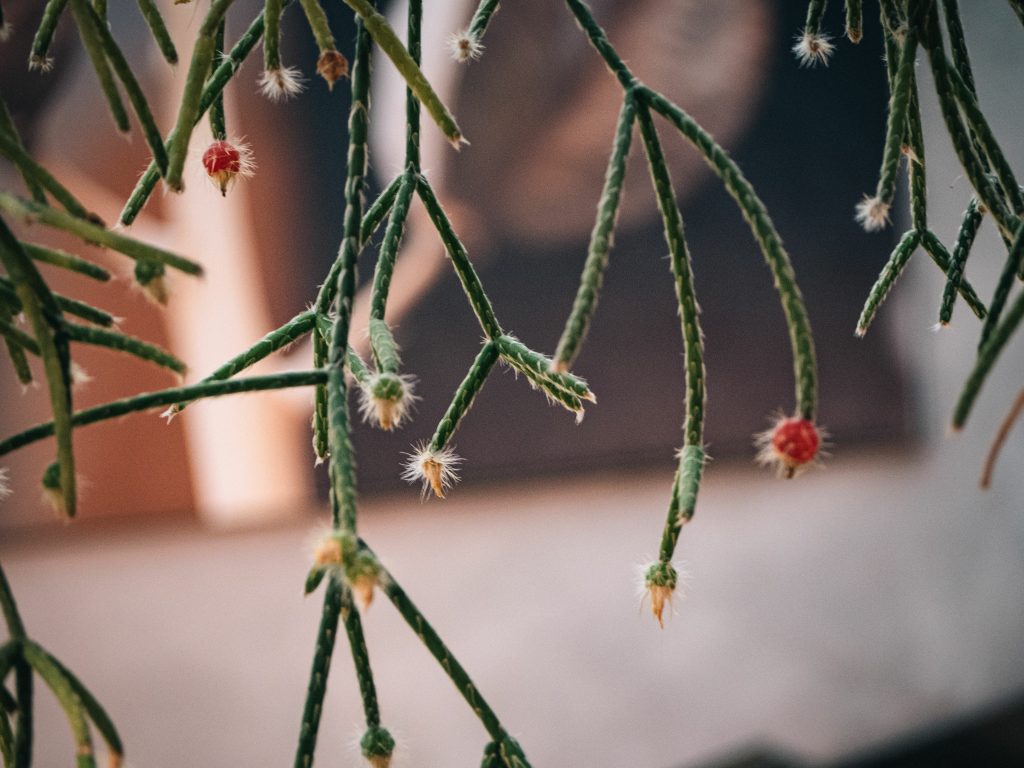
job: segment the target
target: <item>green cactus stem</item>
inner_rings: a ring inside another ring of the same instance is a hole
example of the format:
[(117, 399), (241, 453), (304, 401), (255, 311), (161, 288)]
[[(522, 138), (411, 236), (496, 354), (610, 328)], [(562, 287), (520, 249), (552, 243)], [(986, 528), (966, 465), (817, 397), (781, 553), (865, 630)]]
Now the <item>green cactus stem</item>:
[(101, 282), (108, 282), (112, 277), (108, 270), (94, 263), (64, 251), (23, 241), (22, 246), (28, 255), (35, 261), (52, 265), (71, 271)]
[[(172, 405), (181, 402), (241, 393), (318, 385), (327, 382), (327, 373), (322, 370), (310, 370), (234, 379), (200, 382), (195, 384), (138, 394), (72, 413), (67, 426), (79, 427), (120, 417), (128, 414)], [(52, 421), (37, 425), (0, 441), (0, 456), (27, 445), (54, 435), (55, 427)]]
[(0, 191), (0, 211), (15, 217), (38, 221), (48, 226), (68, 232), (87, 242), (114, 250), (134, 259), (145, 259), (161, 263), (191, 275), (202, 275), (202, 267), (197, 263), (160, 248), (133, 239), (51, 207), (43, 205)]
[(606, 171), (604, 184), (597, 209), (597, 215), (590, 239), (587, 256), (572, 309), (556, 348), (554, 359), (556, 369), (566, 371), (570, 369), (587, 334), (598, 300), (614, 237), (614, 232), (622, 191), (637, 105), (631, 91), (626, 93), (618, 118), (612, 150)]
[(344, 0), (356, 12), (379, 47), (389, 58), (414, 94), (452, 145), (457, 149), (464, 140), (463, 136), (454, 118), (438, 96), (407, 49), (401, 42), (383, 15), (377, 12), (369, 0)]
[(178, 55), (163, 19), (154, 0), (137, 0), (140, 11), (146, 22), (160, 51), (167, 63), (173, 65), (178, 62)]
[(336, 640), (338, 620), (342, 609), (342, 583), (333, 576), (328, 582), (325, 594), (322, 614), (315, 645), (315, 649), (303, 712), (297, 749), (293, 768), (308, 768), (312, 766), (331, 660)]

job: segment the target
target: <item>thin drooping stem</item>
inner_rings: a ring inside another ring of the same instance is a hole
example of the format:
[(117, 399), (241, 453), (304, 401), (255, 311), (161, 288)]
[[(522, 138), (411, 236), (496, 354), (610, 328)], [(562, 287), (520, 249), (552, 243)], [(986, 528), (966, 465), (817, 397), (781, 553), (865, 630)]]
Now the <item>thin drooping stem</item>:
[(498, 347), (494, 341), (487, 341), (480, 350), (463, 380), (458, 387), (452, 400), (438, 424), (429, 444), (430, 450), (437, 452), (443, 451), (456, 430), (462, 419), (472, 406), (473, 401), (485, 382), (491, 370), (498, 359)]
[(38, 68), (47, 71), (52, 65), (52, 61), (49, 56), (49, 49), (60, 17), (69, 0), (47, 0), (41, 21), (36, 31), (32, 44), (29, 62), (30, 69)]
[(22, 643), (22, 653), (25, 660), (37, 672), (53, 693), (64, 712), (72, 732), (76, 745), (76, 756), (78, 768), (95, 768), (91, 736), (85, 711), (80, 699), (66, 678), (45, 651), (32, 641), (25, 639)]
[(379, 47), (392, 62), (409, 87), (453, 146), (457, 149), (463, 140), (462, 133), (448, 109), (442, 102), (406, 48), (401, 42), (383, 15), (377, 12), (370, 0), (344, 0), (357, 14)]
[(70, 356), (62, 313), (55, 299), (31, 260), (4, 222), (0, 218), (0, 261), (14, 282), (16, 292), (33, 333), (43, 361), (48, 387), (51, 411), (53, 418), (52, 426), (57, 439), (57, 452), (60, 488), (64, 511), (69, 518), (75, 516), (77, 496), (71, 420)]
[[(243, 352), (235, 356), (206, 376), (202, 381), (224, 380), (234, 376), (264, 359), (274, 352), (287, 346), (311, 332), (316, 323), (316, 312), (311, 309), (296, 316), (280, 327), (269, 333)], [(168, 415), (172, 415), (181, 411), (187, 406), (187, 401), (173, 405)]]
[(620, 111), (611, 153), (606, 172), (604, 185), (597, 209), (597, 216), (590, 238), (588, 252), (571, 312), (556, 348), (554, 363), (557, 370), (569, 371), (587, 334), (598, 300), (614, 237), (614, 232), (622, 191), (636, 110), (635, 100), (631, 92), (627, 92)]
[(793, 350), (797, 411), (802, 417), (813, 420), (817, 402), (816, 365), (810, 324), (788, 255), (765, 207), (736, 164), (702, 127), (680, 108), (652, 89), (639, 84), (628, 67), (614, 49), (588, 7), (580, 0), (567, 0), (567, 4), (591, 42), (625, 90), (633, 92), (641, 103), (664, 116), (694, 145), (737, 203), (749, 225), (772, 273), (780, 296)]
[(73, 342), (89, 344), (123, 352), (140, 359), (171, 370), (182, 375), (188, 370), (185, 363), (172, 354), (161, 348), (137, 338), (113, 331), (89, 326), (67, 323), (65, 327), (68, 339)]
[(73, 673), (56, 658), (44, 649), (38, 646), (38, 650), (64, 679), (73, 693), (78, 699), (85, 713), (99, 731), (111, 754), (110, 765), (119, 765), (125, 751), (121, 739), (111, 718), (96, 698)]
[(106, 57), (121, 83), (132, 106), (158, 169), (165, 173), (169, 164), (162, 139), (145, 96), (128, 62), (111, 34), (106, 20), (101, 18), (86, 0), (71, 0), (72, 11), (80, 28), (86, 25), (91, 25), (98, 35)]
[(948, 325), (952, 317), (956, 295), (962, 283), (966, 262), (983, 218), (983, 214), (979, 207), (977, 198), (972, 198), (963, 216), (954, 247), (950, 258), (948, 275), (943, 294), (939, 315), (939, 321), (941, 325)]
[(368, 650), (363, 632), (361, 617), (355, 606), (351, 589), (347, 586), (343, 586), (342, 599), (340, 613), (348, 638), (352, 657), (360, 690), (366, 724), (369, 727), (380, 726), (380, 711)]
[(438, 232), (452, 262), (464, 291), (479, 322), (487, 337), (493, 340), (502, 335), (502, 330), (489, 299), (486, 294), (466, 251), (426, 178), (420, 174), (418, 178), (417, 192), (425, 206), (427, 212)]
[(350, 439), (348, 391), (345, 369), (355, 290), (358, 281), (356, 271), (359, 252), (363, 209), (363, 192), (366, 181), (370, 72), (370, 38), (365, 27), (358, 24), (356, 52), (352, 70), (351, 97), (343, 237), (339, 250), (340, 270), (337, 279), (337, 309), (328, 352), (328, 379), (326, 391), (327, 436), (330, 454), (330, 475), (332, 494), (337, 503), (334, 526), (353, 533), (356, 529), (356, 487), (353, 452)]
[(22, 241), (22, 246), (31, 258), (35, 261), (45, 263), (75, 272), (95, 280), (106, 282), (110, 280), (111, 276), (110, 272), (101, 266), (64, 251)]
[(992, 331), (984, 345), (980, 349), (973, 369), (964, 385), (954, 411), (952, 425), (956, 431), (962, 428), (984, 383), (1000, 354), (1024, 318), (1024, 292), (1021, 292), (1010, 307), (1001, 321)]
[[(476, 685), (433, 628), (387, 569), (382, 564), (379, 579), (381, 588), (406, 622), (446, 673), (494, 741), (500, 742), (507, 738), (507, 734), (497, 715), (479, 692)], [(369, 551), (364, 542), (360, 542), (361, 545)]]
[(1004, 418), (999, 427), (988, 452), (980, 479), (980, 486), (984, 489), (989, 488), (997, 459), (1008, 436), (1014, 425), (1024, 410), (1024, 389), (1022, 389)]
[[(921, 34), (921, 41), (928, 53), (940, 108), (954, 149), (969, 180), (978, 196), (988, 209), (1005, 237), (1012, 238), (1016, 228), (1014, 215), (1009, 211), (987, 175), (987, 166), (984, 155), (979, 153), (972, 134), (964, 125), (963, 118), (971, 109), (971, 99), (962, 99), (966, 86), (958, 88), (962, 83), (946, 57), (936, 11), (932, 9), (923, 22), (924, 29)], [(972, 123), (972, 129), (977, 127)]]
[(338, 620), (342, 607), (342, 597), (343, 585), (333, 576), (329, 579), (325, 593), (323, 607), (304, 707), (294, 768), (308, 768), (312, 766), (331, 660), (336, 640)]
[(264, 9), (266, 32), (264, 37), (263, 58), (264, 70), (277, 70), (281, 68), (280, 51), (281, 27), (281, 21), (283, 6), (281, 0), (265, 0)]
[[(32, 757), (33, 723), (33, 684), (31, 667), (21, 658), (19, 648), (18, 653), (19, 658), (14, 662), (15, 670), (15, 690), (18, 707), (18, 717), (14, 737), (14, 768), (30, 768)], [(26, 632), (10, 584), (1, 565), (0, 567), (0, 605), (11, 641), (21, 644), (27, 637)]]
[(792, 349), (796, 390), (797, 412), (804, 418), (814, 421), (817, 402), (817, 381), (815, 352), (809, 319), (788, 254), (764, 205), (738, 167), (721, 147), (684, 111), (660, 95), (644, 87), (640, 91), (651, 108), (666, 117), (701, 153), (708, 164), (721, 179), (726, 189), (736, 202), (749, 226), (772, 273), (786, 320)]
[(31, 178), (35, 184), (50, 194), (71, 215), (98, 223), (102, 223), (97, 215), (88, 211), (82, 203), (48, 171), (32, 159), (13, 135), (0, 131), (0, 154), (12, 162), (26, 178)]
[(637, 117), (644, 143), (651, 177), (664, 226), (664, 235), (669, 248), (685, 353), (686, 379), (684, 434), (684, 442), (662, 539), (659, 556), (661, 563), (670, 564), (681, 528), (694, 514), (704, 463), (703, 438), (704, 404), (706, 394), (702, 334), (699, 321), (699, 312), (694, 289), (690, 257), (684, 234), (684, 226), (663, 152), (647, 105), (638, 110)]
[(638, 85), (638, 81), (608, 39), (606, 34), (597, 22), (588, 6), (580, 0), (566, 0), (568, 6), (580, 27), (587, 36), (592, 45), (602, 57), (611, 72), (615, 75), (623, 89), (628, 92)]
[(411, 162), (403, 175), (391, 212), (379, 253), (372, 284), (370, 316), (371, 345), (378, 370), (382, 371), (397, 372), (398, 361), (395, 342), (385, 321), (386, 305), (394, 266), (416, 184), (415, 176), (416, 168)]
[[(420, 169), (420, 131), (421, 127), (420, 112), (420, 103), (411, 87), (406, 88), (406, 148), (405, 161), (407, 168), (414, 168), (417, 173)], [(407, 18), (407, 48), (411, 59), (417, 66), (421, 66), (421, 57), (422, 17), (423, 13), (422, 0), (409, 0)]]
[(143, 259), (158, 262), (192, 275), (202, 275), (202, 267), (197, 263), (155, 246), (133, 239), (64, 212), (5, 192), (0, 191), (0, 210), (13, 216), (37, 220), (44, 224), (70, 233), (87, 242), (110, 248), (134, 259)]
[[(131, 413), (167, 406), (180, 402), (240, 393), (309, 386), (324, 384), (328, 374), (322, 370), (290, 372), (245, 378), (202, 382), (186, 386), (171, 388), (135, 395), (96, 406), (73, 413), (70, 418), (70, 426), (78, 427), (112, 419)], [(0, 456), (54, 434), (54, 422), (46, 422), (0, 441)]]
[(875, 195), (875, 199), (886, 205), (890, 205), (894, 197), (896, 180), (907, 123), (908, 111), (910, 106), (914, 80), (913, 74), (916, 61), (917, 41), (916, 35), (912, 29), (907, 34), (904, 39), (890, 97), (888, 122), (881, 169)]
[(1018, 228), (1016, 235), (1013, 240), (990, 303), (988, 309), (988, 314), (984, 322), (980, 338), (979, 347), (984, 347), (998, 323), (1009, 296), (1012, 287), (1016, 281), (1024, 263), (1024, 222)]
[[(0, 95), (0, 133), (5, 134), (24, 150), (24, 143), (18, 132), (6, 103)], [(37, 180), (23, 169), (18, 169), (31, 196), (35, 201), (42, 204), (46, 203), (45, 192)]]
[(154, 0), (136, 0), (139, 8), (165, 60), (170, 64), (175, 65), (178, 60), (177, 52), (161, 15)]
[[(922, 234), (921, 245), (948, 278), (951, 267), (951, 257), (944, 245), (931, 230), (925, 230)], [(980, 319), (985, 319), (987, 312), (986, 307), (980, 299), (970, 283), (963, 277), (959, 282), (959, 292), (974, 314)]]
[(921, 235), (919, 231), (915, 229), (905, 233), (887, 261), (871, 290), (863, 308), (855, 330), (855, 335), (861, 337), (865, 335), (879, 308), (891, 290), (896, 281), (903, 271), (911, 256), (920, 243)]
[[(221, 92), (213, 101), (209, 109), (209, 121), (212, 138), (216, 141), (227, 141), (226, 118), (224, 100), (224, 96)], [(217, 27), (214, 43), (215, 49), (213, 65), (215, 69), (222, 65), (228, 55), (225, 50), (226, 18), (222, 18)]]
[(479, 43), (482, 39), (494, 14), (499, 8), (500, 0), (481, 0), (472, 18), (468, 28), (468, 33), (469, 37)]

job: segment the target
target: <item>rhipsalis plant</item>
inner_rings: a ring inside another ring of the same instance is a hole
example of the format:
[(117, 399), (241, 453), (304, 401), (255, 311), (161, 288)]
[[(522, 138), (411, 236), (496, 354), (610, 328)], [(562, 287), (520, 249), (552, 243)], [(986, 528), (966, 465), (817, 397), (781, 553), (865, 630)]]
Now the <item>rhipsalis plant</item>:
[[(883, 0), (880, 4), (880, 33), (883, 37), (890, 95), (888, 123), (876, 193), (867, 196), (856, 206), (856, 218), (869, 233), (888, 226), (902, 157), (908, 179), (911, 229), (903, 234), (869, 295), (856, 326), (856, 336), (865, 335), (880, 306), (916, 250), (922, 247), (947, 278), (938, 308), (938, 327), (949, 325), (958, 293), (981, 323), (977, 356), (953, 411), (952, 429), (962, 429), (984, 384), (1008, 342), (1024, 318), (1024, 293), (1019, 290), (1012, 303), (1009, 296), (1024, 275), (1024, 230), (1021, 226), (1024, 212), (1024, 193), (980, 106), (957, 0)], [(948, 248), (929, 227), (925, 151), (916, 68), (919, 60), (928, 63), (947, 134), (974, 195), (964, 198), (965, 211), (955, 240)], [(966, 265), (986, 213), (997, 230), (1007, 250), (1000, 277), (986, 306), (965, 276)], [(825, 0), (813, 0), (808, 5), (807, 24), (794, 51), (803, 64), (827, 63), (834, 47), (822, 27)], [(982, 485), (987, 487), (1000, 447), (1021, 410), (1021, 394), (1008, 413), (988, 455), (982, 475)], [(851, 27), (849, 19), (860, 20), (860, 0), (846, 0), (848, 39), (856, 44), (863, 34), (859, 24)], [(1021, 3), (1009, 2), (1019, 17)], [(808, 54), (817, 45), (817, 55)]]
[[(0, 190), (0, 328), (17, 378), (27, 385), (42, 369), (53, 419), (0, 441), (0, 455), (52, 435), (56, 461), (42, 471), (44, 487), (64, 516), (75, 515), (74, 428), (158, 407), (169, 419), (196, 400), (245, 392), (294, 387), (314, 387), (313, 453), (329, 475), (330, 529), (317, 544), (305, 582), (306, 595), (324, 585), (324, 601), (293, 764), (298, 768), (312, 765), (330, 666), (341, 622), (354, 665), (367, 725), (360, 751), (373, 768), (388, 766), (396, 744), (382, 717), (361, 619), (380, 590), (448, 675), (486, 731), (482, 764), (494, 768), (526, 768), (530, 761), (454, 655), (359, 532), (351, 399), (357, 395), (363, 420), (388, 431), (406, 426), (418, 399), (389, 324), (388, 303), (392, 276), (412, 206), (421, 205), (441, 241), (484, 338), (436, 428), (409, 454), (404, 477), (421, 485), (424, 496), (443, 498), (457, 480), (464, 460), (454, 453), (453, 437), (494, 368), (503, 363), (579, 420), (596, 394), (571, 370), (595, 311), (611, 249), (631, 147), (638, 134), (664, 229), (684, 351), (680, 398), (685, 404), (683, 435), (657, 559), (645, 570), (644, 585), (659, 625), (680, 581), (674, 556), (682, 526), (693, 518), (706, 461), (703, 429), (707, 398), (699, 304), (682, 215), (656, 125), (665, 125), (704, 159), (739, 208), (767, 265), (780, 300), (792, 350), (796, 403), (761, 438), (761, 459), (789, 478), (817, 460), (823, 439), (816, 420), (816, 365), (810, 325), (787, 252), (764, 205), (732, 159), (687, 112), (636, 77), (582, 0), (566, 0), (567, 11), (622, 89), (622, 102), (579, 288), (552, 358), (535, 351), (501, 324), (472, 262), (420, 161), (421, 111), (455, 148), (466, 142), (454, 117), (420, 69), (423, 0), (409, 1), (404, 43), (370, 0), (346, 0), (358, 29), (350, 60), (340, 50), (320, 1), (298, 3), (318, 48), (315, 69), (331, 88), (348, 76), (348, 145), (342, 237), (336, 257), (310, 307), (195, 382), (75, 411), (73, 344), (94, 344), (130, 354), (183, 375), (185, 365), (167, 351), (119, 332), (109, 312), (51, 291), (40, 263), (96, 280), (109, 280), (108, 271), (83, 257), (35, 244), (22, 236), (25, 221), (61, 230), (134, 259), (134, 277), (160, 304), (169, 300), (163, 278), (168, 268), (199, 276), (200, 265), (107, 228), (27, 152), (5, 107), (0, 112), (0, 153), (21, 172), (26, 195)], [(858, 207), (858, 217), (870, 231), (887, 224), (902, 155), (908, 158), (913, 229), (902, 238), (868, 302), (857, 333), (864, 333), (876, 309), (914, 250), (921, 245), (949, 277), (940, 315), (948, 323), (957, 292), (985, 322), (978, 360), (954, 419), (961, 425), (986, 375), (1024, 315), (1024, 297), (1009, 303), (1009, 292), (1022, 270), (1022, 194), (978, 106), (955, 1), (901, 3), (881, 2), (892, 98), (878, 190)], [(120, 225), (130, 227), (161, 181), (170, 192), (184, 192), (183, 170), (192, 155), (224, 196), (254, 169), (249, 149), (228, 133), (222, 93), (257, 47), (262, 49), (261, 92), (274, 101), (296, 97), (304, 86), (300, 70), (281, 61), (281, 21), (290, 0), (269, 0), (232, 42), (232, 0), (214, 0), (201, 12), (175, 123), (162, 134), (135, 75), (105, 23), (105, 4), (74, 0), (48, 0), (33, 43), (29, 68), (47, 71), (54, 64), (48, 52), (57, 23), (66, 10), (78, 31), (119, 132), (131, 128), (125, 95), (153, 157), (121, 211)], [(101, 735), (115, 765), (124, 751), (108, 716), (72, 673), (27, 636), (8, 584), (0, 571), (0, 596), (10, 638), (0, 649), (0, 750), (5, 764), (23, 768), (31, 764), (33, 670), (52, 690), (69, 717), (80, 765), (93, 765), (91, 727)], [(951, 252), (926, 225), (923, 145), (914, 65), (919, 51), (928, 55), (953, 143), (976, 192)], [(367, 199), (369, 105), (375, 90), (370, 64), (374, 47), (384, 54), (406, 82), (404, 166), (374, 199)], [(1008, 246), (1007, 268), (987, 311), (962, 274), (983, 215), (990, 214)], [(358, 258), (382, 229), (370, 292), (369, 359), (363, 361), (350, 344)], [(465, 28), (450, 38), (451, 53), (463, 65), (481, 57), (498, 2), (483, 0)], [(825, 2), (809, 4), (806, 26), (794, 49), (803, 64), (826, 63), (835, 48), (823, 31)], [(307, 370), (260, 376), (238, 376), (276, 351), (309, 335), (313, 355)], [(180, 57), (152, 0), (138, 3), (163, 58), (172, 64)], [(856, 43), (862, 35), (861, 3), (846, 2), (847, 36)], [(214, 142), (190, 156), (194, 128), (206, 117)], [(469, 151), (487, 151), (485, 135)], [(5, 680), (13, 674), (15, 695), (8, 695)], [(952, 53), (946, 54), (943, 22)]]

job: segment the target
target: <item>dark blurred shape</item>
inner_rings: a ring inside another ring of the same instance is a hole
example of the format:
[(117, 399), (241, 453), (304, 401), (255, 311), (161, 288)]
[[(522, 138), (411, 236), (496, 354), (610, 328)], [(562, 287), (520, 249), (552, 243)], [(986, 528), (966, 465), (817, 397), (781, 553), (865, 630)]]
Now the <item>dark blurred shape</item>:
[(830, 768), (1016, 768), (1024, 765), (1024, 696), (985, 710), (967, 718), (932, 726), (880, 748), (831, 765)]

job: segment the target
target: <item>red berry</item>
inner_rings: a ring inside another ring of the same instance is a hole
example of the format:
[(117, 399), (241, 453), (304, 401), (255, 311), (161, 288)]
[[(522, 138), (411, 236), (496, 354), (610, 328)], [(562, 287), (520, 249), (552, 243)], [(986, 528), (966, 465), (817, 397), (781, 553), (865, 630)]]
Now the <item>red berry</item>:
[(772, 429), (760, 436), (758, 441), (761, 446), (759, 459), (762, 463), (776, 465), (780, 474), (791, 477), (799, 470), (815, 460), (821, 445), (821, 434), (813, 422), (803, 417), (785, 417), (778, 420)]
[(820, 438), (816, 428), (813, 423), (806, 419), (798, 418), (788, 418), (779, 423), (775, 428), (772, 437), (772, 448), (786, 459), (798, 465), (803, 465), (814, 459), (820, 443)]
[(239, 173), (241, 166), (241, 156), (239, 150), (226, 141), (220, 140), (212, 143), (204, 153), (202, 161), (209, 175), (222, 172)]
[(222, 194), (226, 194), (226, 190), (229, 185), (238, 175), (247, 176), (252, 174), (252, 164), (250, 151), (246, 145), (242, 144), (236, 146), (225, 140), (216, 140), (207, 148), (202, 157), (203, 166), (211, 179), (220, 189)]

